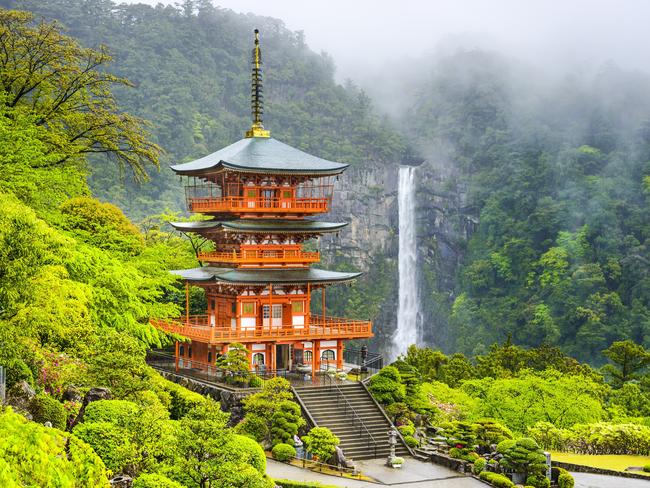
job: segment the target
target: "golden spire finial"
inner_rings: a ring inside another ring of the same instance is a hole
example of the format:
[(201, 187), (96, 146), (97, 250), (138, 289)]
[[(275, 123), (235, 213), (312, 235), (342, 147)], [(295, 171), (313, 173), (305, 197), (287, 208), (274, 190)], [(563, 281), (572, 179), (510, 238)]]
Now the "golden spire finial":
[(252, 124), (251, 129), (246, 132), (246, 138), (258, 137), (262, 137), (266, 138), (270, 137), (270, 131), (264, 129), (262, 121), (263, 108), (262, 79), (261, 64), (262, 64), (260, 47), (259, 42), (259, 30), (255, 28), (255, 44), (252, 53), (252, 75), (251, 106)]

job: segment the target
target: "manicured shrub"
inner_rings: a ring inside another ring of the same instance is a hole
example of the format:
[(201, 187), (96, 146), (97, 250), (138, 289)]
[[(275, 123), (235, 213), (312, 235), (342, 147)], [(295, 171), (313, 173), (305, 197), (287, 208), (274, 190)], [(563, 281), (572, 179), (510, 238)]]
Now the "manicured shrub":
[(461, 449), (457, 448), (454, 447), (449, 450), (449, 455), (450, 457), (455, 459), (459, 459), (462, 457), (462, 453)]
[[(500, 462), (503, 467), (514, 472), (523, 473), (529, 476), (542, 475), (547, 469), (545, 455), (534, 440), (530, 438), (522, 438), (517, 440), (511, 447), (502, 451), (503, 457)], [(541, 485), (540, 488), (546, 488)], [(539, 483), (544, 483), (540, 480)]]
[(84, 422), (110, 422), (124, 427), (132, 417), (137, 414), (139, 409), (138, 405), (132, 402), (124, 400), (100, 400), (88, 404), (85, 410), (84, 417)]
[(511, 440), (505, 440), (498, 443), (496, 449), (498, 453), (503, 454), (509, 449), (515, 445), (517, 441)]
[(110, 422), (83, 422), (74, 428), (74, 434), (93, 448), (93, 449), (102, 460), (108, 469), (115, 473), (122, 473), (126, 467), (134, 463), (137, 453), (136, 448), (130, 441), (128, 431)]
[(650, 464), (648, 464), (644, 466), (643, 469), (644, 472), (650, 472)]
[(486, 481), (492, 485), (497, 488), (512, 488), (515, 486), (513, 482), (505, 476), (503, 475), (487, 471), (480, 472), (479, 478)]
[(42, 424), (48, 421), (51, 422), (52, 426), (61, 430), (65, 430), (67, 419), (67, 413), (63, 404), (50, 395), (44, 394), (37, 394), (30, 402), (29, 410), (33, 417), (34, 421)]
[(398, 369), (392, 366), (386, 366), (380, 370), (380, 372), (372, 377), (369, 383), (368, 388), (376, 400), (380, 403), (387, 405), (397, 402), (401, 402), (405, 400), (406, 394), (405, 386), (401, 382), (401, 377)]
[(487, 461), (483, 458), (477, 458), (474, 463), (472, 470), (475, 475), (479, 475), (485, 468)]
[(260, 377), (253, 375), (249, 380), (249, 387), (252, 388), (261, 388), (263, 385), (263, 381)]
[(268, 421), (254, 414), (247, 414), (245, 418), (235, 427), (237, 433), (251, 438), (258, 442), (263, 441), (269, 434)]
[(501, 441), (514, 438), (512, 432), (505, 426), (495, 421), (489, 419), (486, 419), (475, 422), (473, 425), (477, 444), (483, 447), (488, 447), (493, 444), (497, 444)]
[(407, 424), (405, 425), (399, 425), (398, 430), (404, 437), (409, 436), (413, 436), (415, 432), (415, 427), (412, 425)]
[(8, 362), (6, 370), (6, 387), (7, 389), (11, 388), (14, 384), (24, 380), (30, 385), (34, 385), (34, 377), (32, 371), (24, 361), (20, 359), (16, 359)]
[(573, 477), (570, 473), (566, 472), (560, 474), (558, 478), (558, 484), (559, 488), (574, 488), (575, 482), (575, 481)]
[(299, 405), (293, 401), (288, 400), (280, 403), (271, 418), (271, 438), (272, 444), (292, 442), (294, 436), (298, 434), (298, 429), (305, 424)]
[(133, 483), (132, 488), (183, 488), (183, 485), (163, 475), (159, 474), (152, 473), (150, 474), (142, 474), (136, 478)]
[(406, 435), (405, 437), (404, 435), (404, 440), (408, 447), (413, 448), (418, 447), (420, 443), (419, 442), (419, 441), (412, 436), (408, 435)]
[(296, 457), (296, 449), (291, 445), (284, 443), (280, 443), (275, 445), (272, 449), (272, 454), (273, 458), (279, 461), (284, 462)]
[(308, 451), (318, 458), (322, 462), (328, 462), (340, 441), (327, 427), (315, 427), (310, 430), (308, 436), (304, 437), (304, 440)]
[(535, 488), (550, 488), (550, 481), (547, 477), (543, 475), (538, 473), (533, 475), (528, 476), (526, 480), (526, 484)]
[(461, 459), (468, 461), (472, 463), (481, 457), (475, 452), (468, 452), (470, 453), (463, 454), (461, 457)]
[(452, 428), (447, 431), (448, 443), (453, 446), (463, 449), (465, 454), (473, 450), (476, 442), (476, 439), (473, 426), (470, 423), (456, 421), (452, 423)]
[(262, 475), (266, 473), (266, 458), (263, 450), (261, 446), (251, 438), (236, 434), (232, 436), (231, 440), (224, 445), (222, 458), (224, 462), (230, 461), (234, 463), (245, 463), (250, 465)]
[(152, 379), (155, 391), (161, 401), (168, 409), (172, 420), (177, 420), (182, 418), (195, 408), (208, 402), (206, 398), (199, 394), (182, 387), (175, 383), (165, 379), (156, 374)]

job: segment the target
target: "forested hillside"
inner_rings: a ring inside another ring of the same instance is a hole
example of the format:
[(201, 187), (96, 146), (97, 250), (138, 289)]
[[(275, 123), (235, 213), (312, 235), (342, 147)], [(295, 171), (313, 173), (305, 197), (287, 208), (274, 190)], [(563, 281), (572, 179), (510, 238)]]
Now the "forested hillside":
[(317, 55), (308, 49), (301, 34), (287, 30), (280, 20), (239, 14), (213, 6), (209, 1), (185, 1), (181, 7), (167, 6), (126, 5), (104, 0), (1, 0), (2, 6), (27, 10), (51, 20), (58, 20), (87, 47), (107, 46), (114, 59), (112, 72), (130, 80), (137, 89), (118, 89), (115, 96), (124, 109), (149, 121), (154, 139), (164, 150), (160, 173), (150, 172), (152, 180), (147, 186), (135, 187), (130, 178), (121, 178), (115, 169), (99, 161), (93, 162), (90, 183), (96, 196), (117, 204), (136, 222), (166, 209), (185, 210), (183, 190), (167, 166), (206, 155), (242, 138), (250, 123), (250, 55), (253, 28), (261, 29), (264, 67), (265, 124), (277, 139), (325, 158), (356, 164), (384, 164), (401, 160), (405, 147), (400, 137), (375, 115), (368, 98), (353, 85), (341, 86), (334, 83), (334, 63), (326, 54)]
[[(560, 74), (551, 74), (494, 53), (472, 51), (441, 58), (422, 83), (418, 99), (404, 121), (428, 157), (445, 175), (446, 194), (462, 195), (462, 210), (445, 216), (459, 228), (464, 220), (478, 223), (469, 240), (461, 243), (455, 281), (430, 293), (451, 292), (450, 325), (456, 345), (449, 346), (468, 353), (483, 353), (492, 342), (505, 340), (510, 334), (516, 343), (529, 346), (555, 343), (580, 359), (599, 362), (599, 353), (614, 341), (628, 338), (647, 347), (650, 343), (650, 141), (650, 76), (622, 70), (611, 63), (589, 72), (558, 68)], [(430, 195), (421, 187), (421, 199), (425, 202), (442, 193), (440, 187)], [(442, 269), (435, 259), (427, 259), (429, 269)], [(424, 234), (428, 221), (423, 219)]]

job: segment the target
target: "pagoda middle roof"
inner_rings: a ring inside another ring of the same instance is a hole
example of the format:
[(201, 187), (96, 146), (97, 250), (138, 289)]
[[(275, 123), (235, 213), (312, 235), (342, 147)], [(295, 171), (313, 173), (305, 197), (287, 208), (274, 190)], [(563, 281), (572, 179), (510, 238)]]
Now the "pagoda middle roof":
[(349, 224), (342, 222), (328, 222), (308, 220), (284, 220), (262, 219), (238, 219), (221, 221), (215, 220), (211, 220), (188, 222), (171, 222), (171, 225), (177, 230), (183, 232), (199, 232), (209, 230), (217, 230), (222, 229), (230, 231), (245, 233), (273, 232), (292, 233), (323, 233), (334, 232), (344, 227)]
[(272, 138), (252, 137), (242, 139), (226, 147), (208, 155), (190, 162), (171, 166), (172, 170), (181, 175), (193, 176), (216, 172), (222, 169), (229, 169), (234, 171), (273, 174), (333, 175), (342, 173), (349, 165), (323, 159), (309, 154)]
[(245, 269), (223, 268), (206, 266), (197, 268), (178, 270), (172, 270), (171, 273), (180, 276), (187, 281), (204, 282), (213, 281), (223, 283), (244, 285), (248, 284), (255, 285), (282, 284), (299, 284), (303, 283), (324, 284), (342, 283), (354, 280), (362, 274), (358, 272), (354, 273), (340, 272), (311, 268), (289, 269)]

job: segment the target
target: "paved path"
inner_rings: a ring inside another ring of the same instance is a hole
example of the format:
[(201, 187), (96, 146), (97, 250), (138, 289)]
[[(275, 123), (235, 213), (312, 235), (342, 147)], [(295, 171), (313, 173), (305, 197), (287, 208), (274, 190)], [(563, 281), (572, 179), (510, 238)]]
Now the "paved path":
[(585, 473), (572, 473), (575, 480), (575, 488), (650, 488), (650, 477), (648, 480), (601, 475)]
[(411, 458), (406, 458), (403, 467), (399, 469), (394, 469), (383, 466), (383, 459), (358, 461), (357, 465), (362, 473), (375, 479), (376, 483), (333, 476), (315, 472), (267, 459), (267, 474), (274, 478), (298, 480), (303, 481), (316, 481), (326, 484), (350, 488), (378, 488), (383, 485), (392, 485), (397, 487), (414, 488), (486, 488), (484, 484), (472, 478), (438, 465), (424, 462)]

